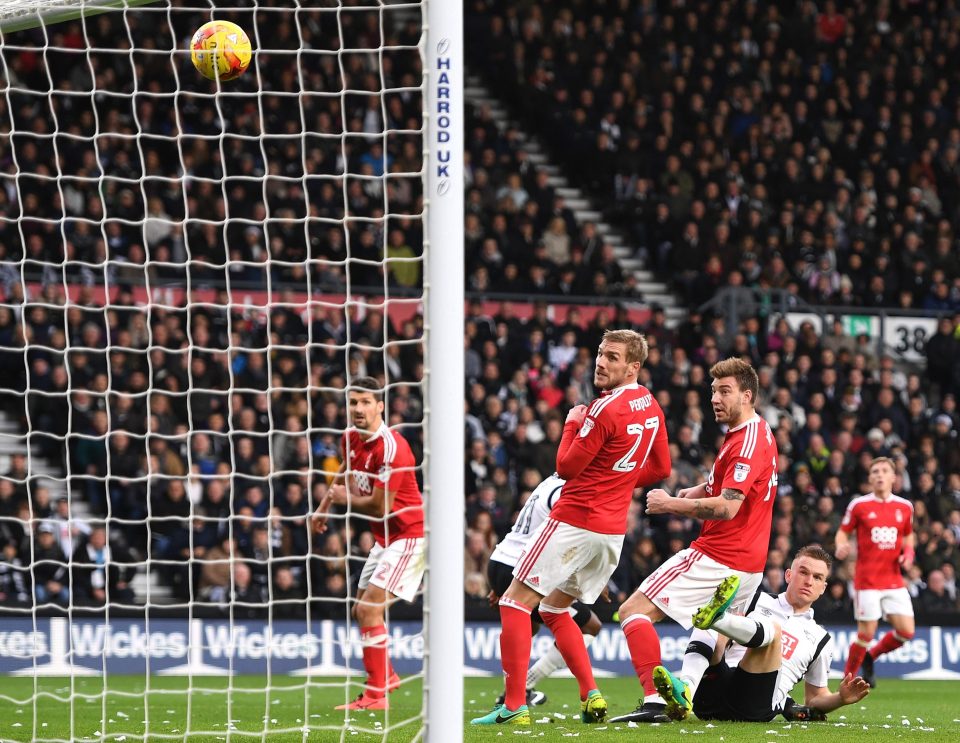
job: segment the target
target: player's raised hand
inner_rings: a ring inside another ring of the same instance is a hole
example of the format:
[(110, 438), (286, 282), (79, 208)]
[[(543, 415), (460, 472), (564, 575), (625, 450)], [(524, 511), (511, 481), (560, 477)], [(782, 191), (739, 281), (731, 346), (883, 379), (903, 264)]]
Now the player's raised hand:
[(859, 676), (855, 677), (851, 673), (847, 673), (841, 683), (838, 691), (841, 701), (846, 705), (852, 704), (861, 700), (869, 693), (870, 689), (868, 682)]
[(671, 502), (674, 499), (664, 489), (653, 489), (646, 493), (646, 514), (663, 514), (672, 512)]
[(578, 426), (582, 424), (586, 416), (587, 410), (587, 406), (582, 404), (574, 406), (570, 409), (566, 417), (566, 422), (575, 422)]

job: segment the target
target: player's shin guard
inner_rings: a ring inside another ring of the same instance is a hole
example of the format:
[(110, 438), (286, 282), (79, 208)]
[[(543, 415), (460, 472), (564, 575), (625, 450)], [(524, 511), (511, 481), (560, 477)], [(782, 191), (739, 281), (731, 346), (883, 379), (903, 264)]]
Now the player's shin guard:
[(872, 638), (865, 634), (858, 632), (857, 639), (852, 642), (849, 649), (848, 658), (844, 670), (844, 675), (848, 674), (857, 675)]
[(385, 696), (387, 689), (387, 671), (389, 663), (387, 649), (388, 637), (386, 627), (382, 624), (361, 628), (361, 637), (363, 657), (363, 662), (367, 675), (367, 682), (366, 695), (371, 698), (381, 698)]
[(531, 609), (520, 603), (507, 598), (501, 598), (499, 604), (502, 628), (500, 639), (502, 665), (505, 675), (505, 696), (504, 703), (509, 711), (516, 711), (526, 703), (526, 677), (530, 656), (532, 640), (530, 632), (530, 619)]
[(886, 653), (891, 652), (899, 648), (914, 636), (914, 632), (900, 632), (892, 630), (888, 632), (868, 651), (870, 656), (875, 659)]
[(695, 695), (699, 683), (710, 664), (717, 642), (717, 634), (711, 630), (702, 630), (694, 628), (691, 633), (683, 658), (681, 670), (677, 675), (689, 684), (691, 692), (691, 696)]
[(568, 667), (578, 681), (581, 700), (585, 700), (590, 691), (597, 689), (588, 653), (584, 643), (583, 636), (567, 609), (554, 607), (541, 602), (539, 609), (540, 614), (546, 624), (555, 637), (556, 645)]
[[(564, 666), (564, 659), (558, 647), (554, 644), (549, 649), (528, 671), (526, 685), (528, 689), (532, 689), (543, 679), (547, 678)], [(587, 634), (582, 636), (583, 644), (588, 648), (595, 638), (595, 636)]]
[(646, 697), (654, 697), (659, 698), (653, 679), (653, 669), (661, 663), (661, 652), (659, 638), (651, 620), (644, 614), (636, 614), (621, 620), (621, 626), (625, 634), (633, 666), (643, 688)]

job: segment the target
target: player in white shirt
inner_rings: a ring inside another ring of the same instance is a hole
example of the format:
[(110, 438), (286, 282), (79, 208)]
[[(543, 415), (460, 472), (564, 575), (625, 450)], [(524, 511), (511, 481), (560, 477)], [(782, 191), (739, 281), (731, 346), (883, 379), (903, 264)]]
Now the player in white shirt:
[[(786, 574), (787, 590), (776, 597), (760, 592), (746, 616), (736, 616), (725, 611), (727, 607), (708, 605), (694, 615), (694, 630), (687, 652), (709, 652), (710, 642), (707, 631), (719, 632), (721, 636), (711, 657), (711, 665), (695, 692), (693, 712), (701, 719), (767, 722), (780, 713), (790, 720), (824, 720), (827, 712), (860, 701), (869, 693), (869, 686), (863, 678), (846, 674), (837, 692), (830, 692), (827, 682), (834, 646), (829, 633), (814, 620), (812, 605), (824, 592), (832, 561), (831, 556), (819, 546), (811, 545), (799, 550)], [(788, 695), (801, 678), (804, 682), (804, 702), (802, 706), (795, 703)]]
[[(496, 607), (500, 597), (506, 591), (513, 579), (514, 568), (527, 548), (531, 537), (547, 518), (561, 496), (565, 481), (555, 473), (542, 481), (529, 496), (509, 533), (505, 535), (492, 553), (488, 566), (488, 577), (491, 588), (489, 599), (492, 606)], [(546, 702), (546, 694), (535, 689), (536, 683), (563, 667), (565, 663), (555, 643), (527, 672), (527, 705), (540, 705)], [(585, 643), (588, 647), (602, 627), (600, 620), (590, 608), (577, 601), (569, 608), (574, 620), (583, 633)], [(531, 614), (532, 633), (536, 634), (543, 623), (536, 608)]]

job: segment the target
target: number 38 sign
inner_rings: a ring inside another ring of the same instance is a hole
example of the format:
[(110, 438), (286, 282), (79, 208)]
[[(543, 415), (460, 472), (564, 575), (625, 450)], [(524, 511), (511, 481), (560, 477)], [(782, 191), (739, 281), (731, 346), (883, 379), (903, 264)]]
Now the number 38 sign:
[(926, 361), (925, 347), (930, 338), (937, 332), (937, 318), (909, 317), (892, 317), (888, 316), (883, 324), (883, 338), (885, 346), (893, 351), (902, 358), (911, 361)]

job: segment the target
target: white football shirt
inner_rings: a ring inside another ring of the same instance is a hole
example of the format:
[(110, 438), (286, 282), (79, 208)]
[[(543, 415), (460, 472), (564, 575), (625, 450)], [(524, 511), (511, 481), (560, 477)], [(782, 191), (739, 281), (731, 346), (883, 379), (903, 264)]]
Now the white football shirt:
[(531, 494), (522, 508), (512, 529), (501, 541), (494, 550), (491, 559), (514, 567), (527, 546), (531, 536), (548, 516), (560, 497), (565, 481), (555, 473), (543, 480)]

